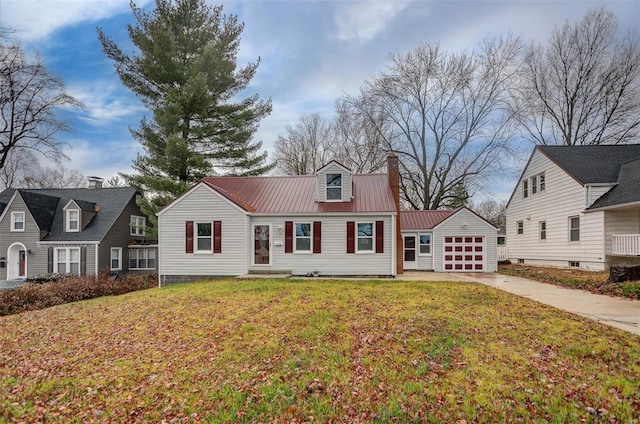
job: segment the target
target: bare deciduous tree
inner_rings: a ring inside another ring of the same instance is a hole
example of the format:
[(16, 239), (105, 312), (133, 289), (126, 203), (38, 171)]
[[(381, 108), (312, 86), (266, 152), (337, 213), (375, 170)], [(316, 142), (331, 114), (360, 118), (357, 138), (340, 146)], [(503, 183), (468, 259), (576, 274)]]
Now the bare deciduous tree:
[(588, 12), (580, 22), (573, 25), (566, 23), (561, 27), (555, 29), (546, 45), (531, 45), (525, 54), (523, 70), (524, 85), (518, 96), (519, 119), (525, 130), (525, 136), (536, 144), (586, 145), (591, 144), (618, 144), (637, 140), (640, 128), (640, 51), (638, 38), (628, 34), (622, 41), (616, 38), (617, 20), (611, 11), (601, 8)]
[(308, 115), (302, 115), (294, 126), (286, 125), (286, 136), (279, 136), (275, 144), (274, 160), (278, 172), (288, 175), (305, 175), (312, 174), (319, 168), (334, 158), (333, 150), (334, 146), (334, 129), (331, 123), (316, 113)]
[(470, 205), (471, 209), (497, 227), (499, 227), (506, 224), (506, 201), (504, 200), (499, 201), (492, 199), (484, 199), (479, 203)]
[(21, 187), (24, 181), (24, 177), (32, 170), (38, 168), (38, 163), (37, 159), (30, 151), (24, 150), (15, 150), (10, 152), (2, 168), (0, 168), (0, 184), (2, 188), (17, 187)]
[(66, 168), (62, 165), (55, 168), (43, 168), (38, 165), (28, 174), (24, 176), (17, 186), (31, 189), (42, 188), (46, 188), (50, 189), (57, 188), (81, 188), (86, 186), (86, 178), (78, 170)]
[(513, 116), (510, 106), (511, 90), (517, 69), (516, 65), (521, 46), (519, 39), (510, 36), (497, 40), (485, 41), (477, 51), (448, 54), (437, 45), (425, 44), (405, 55), (393, 54), (388, 69), (364, 84), (359, 95), (344, 99), (364, 116), (389, 147), (399, 154), (402, 177), (401, 189), (405, 203), (415, 209), (436, 209), (448, 203), (450, 197), (455, 195), (455, 188), (463, 184), (467, 191), (481, 186), (483, 179), (489, 171), (494, 172), (508, 149), (508, 141), (513, 131)]
[(33, 60), (27, 60), (21, 47), (16, 44), (9, 46), (0, 43), (0, 169), (3, 168), (11, 152), (15, 150), (25, 150), (39, 153), (50, 159), (56, 161), (66, 157), (62, 151), (64, 144), (55, 138), (58, 133), (70, 130), (69, 122), (56, 117), (56, 112), (58, 107), (68, 107), (83, 108), (82, 104), (64, 91), (64, 84), (60, 79), (50, 74), (45, 68), (41, 58), (37, 57)]

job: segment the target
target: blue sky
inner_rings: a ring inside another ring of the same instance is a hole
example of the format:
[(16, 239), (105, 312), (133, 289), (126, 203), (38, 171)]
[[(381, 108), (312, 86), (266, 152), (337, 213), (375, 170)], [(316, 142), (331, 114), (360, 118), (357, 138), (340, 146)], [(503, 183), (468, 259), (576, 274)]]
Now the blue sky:
[[(284, 135), (286, 125), (295, 123), (301, 114), (317, 112), (329, 118), (333, 115), (334, 100), (343, 94), (355, 94), (363, 82), (385, 68), (390, 52), (405, 53), (423, 42), (439, 42), (447, 50), (473, 48), (484, 38), (512, 32), (527, 40), (544, 41), (553, 28), (566, 20), (577, 21), (590, 9), (604, 4), (616, 14), (622, 32), (634, 28), (640, 20), (640, 1), (428, 1), (422, 0), (370, 1), (253, 0), (214, 2), (224, 5), (224, 12), (236, 14), (245, 24), (238, 65), (261, 58), (261, 64), (254, 79), (245, 94), (258, 93), (263, 99), (272, 98), (273, 113), (262, 122), (256, 137), (270, 153), (278, 135)], [(127, 128), (137, 128), (146, 111), (134, 95), (121, 84), (111, 62), (103, 54), (95, 29), (100, 26), (127, 52), (133, 51), (124, 25), (134, 22), (128, 0), (0, 0), (0, 25), (15, 30), (13, 37), (21, 43), (29, 54), (41, 53), (49, 70), (63, 79), (69, 92), (86, 105), (86, 111), (64, 114), (72, 120), (75, 133), (60, 135), (71, 146), (66, 152), (71, 160), (64, 165), (86, 174), (108, 178), (120, 172), (131, 172), (131, 162), (141, 149)], [(514, 181), (505, 181), (486, 195), (503, 199), (508, 198)], [(145, 8), (154, 7), (154, 0), (135, 0), (136, 4)]]

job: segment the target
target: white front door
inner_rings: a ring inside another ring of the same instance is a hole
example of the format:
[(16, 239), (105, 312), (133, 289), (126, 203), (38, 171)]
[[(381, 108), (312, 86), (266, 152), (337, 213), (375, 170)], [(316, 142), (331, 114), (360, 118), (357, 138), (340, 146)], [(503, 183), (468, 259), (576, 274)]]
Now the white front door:
[(270, 224), (254, 224), (252, 237), (253, 239), (253, 265), (265, 265), (267, 266), (271, 265), (270, 232), (271, 227)]
[(416, 254), (416, 235), (404, 235), (403, 238), (403, 246), (404, 252), (403, 259), (404, 266), (402, 267), (406, 270), (413, 270), (417, 269)]

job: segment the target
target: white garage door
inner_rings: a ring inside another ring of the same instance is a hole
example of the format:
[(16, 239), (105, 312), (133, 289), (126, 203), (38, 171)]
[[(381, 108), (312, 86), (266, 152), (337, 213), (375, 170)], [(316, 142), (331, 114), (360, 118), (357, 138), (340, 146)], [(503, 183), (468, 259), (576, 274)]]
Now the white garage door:
[(475, 236), (453, 237), (446, 236), (444, 239), (444, 271), (451, 271), (479, 272), (484, 270), (485, 249), (483, 236)]

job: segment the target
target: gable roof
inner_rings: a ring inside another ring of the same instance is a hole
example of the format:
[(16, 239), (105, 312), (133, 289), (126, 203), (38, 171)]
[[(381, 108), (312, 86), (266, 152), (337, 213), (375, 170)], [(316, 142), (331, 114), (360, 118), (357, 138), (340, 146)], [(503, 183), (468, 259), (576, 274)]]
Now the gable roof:
[(300, 176), (220, 177), (210, 177), (204, 178), (200, 181), (246, 211), (255, 213), (290, 214), (338, 213), (395, 212), (395, 205), (386, 174), (353, 174), (353, 199), (348, 202), (318, 202), (316, 198), (316, 175)]
[[(129, 187), (92, 189), (88, 188), (70, 189), (7, 189), (0, 193), (0, 203), (8, 203), (16, 190), (18, 191), (40, 229), (48, 232), (42, 241), (99, 241), (103, 239), (122, 212), (137, 193), (136, 189)], [(100, 206), (100, 210), (86, 227), (81, 232), (64, 232), (64, 213), (63, 209), (73, 199), (81, 208), (88, 207), (92, 204), (95, 211), (95, 205)]]
[(640, 202), (640, 159), (636, 159), (625, 163), (621, 166), (618, 180), (618, 184), (598, 199), (587, 209), (592, 210), (631, 203)]
[(401, 223), (401, 231), (410, 230), (418, 230), (433, 229), (434, 227), (448, 218), (456, 212), (456, 210), (403, 210), (400, 215)]
[(612, 184), (617, 182), (621, 167), (625, 162), (636, 159), (640, 159), (640, 144), (632, 144), (628, 145), (602, 145), (580, 146), (539, 146), (535, 147), (551, 160), (582, 184)]

